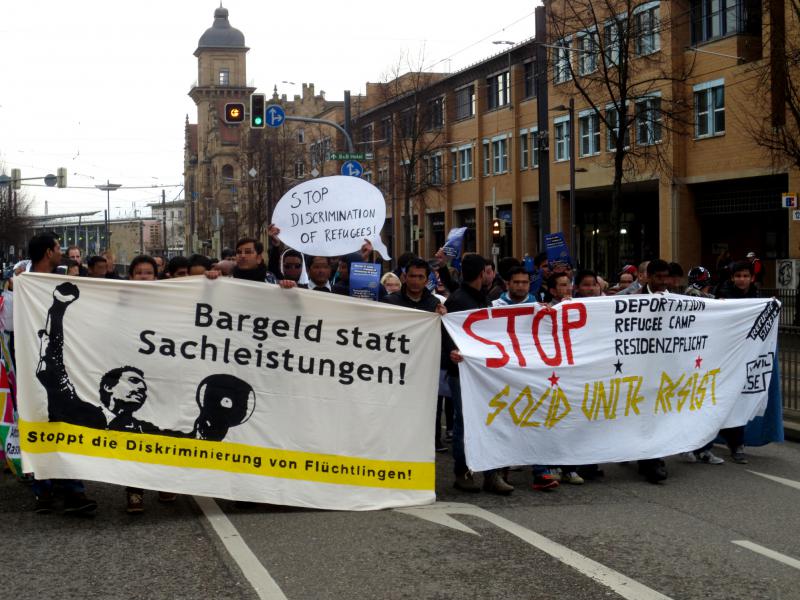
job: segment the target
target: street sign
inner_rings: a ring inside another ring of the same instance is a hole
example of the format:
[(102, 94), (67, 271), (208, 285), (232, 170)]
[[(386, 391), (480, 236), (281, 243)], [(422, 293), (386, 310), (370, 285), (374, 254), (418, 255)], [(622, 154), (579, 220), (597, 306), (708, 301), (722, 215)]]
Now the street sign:
[(329, 154), (329, 160), (337, 160), (348, 161), (352, 160), (359, 161), (367, 159), (366, 153), (362, 152), (333, 152)]
[(44, 177), (44, 183), (49, 187), (53, 187), (57, 184), (58, 180), (57, 176), (53, 174), (49, 174)]
[(798, 199), (796, 193), (782, 193), (782, 206), (785, 208), (798, 208)]
[(793, 209), (792, 214), (793, 221), (800, 221), (800, 210), (794, 210)]
[(343, 163), (340, 171), (342, 175), (349, 176), (360, 177), (363, 172), (363, 167), (358, 161), (354, 160), (348, 160), (347, 162)]
[(271, 105), (266, 108), (266, 125), (273, 128), (277, 128), (284, 124), (285, 118), (285, 111), (280, 105)]

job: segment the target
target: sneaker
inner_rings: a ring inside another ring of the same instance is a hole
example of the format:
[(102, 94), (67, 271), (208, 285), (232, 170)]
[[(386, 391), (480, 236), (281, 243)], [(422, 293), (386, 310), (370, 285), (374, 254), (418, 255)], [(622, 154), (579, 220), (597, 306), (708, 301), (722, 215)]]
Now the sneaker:
[(127, 503), (126, 512), (130, 514), (135, 514), (142, 513), (144, 510), (143, 494), (139, 492), (128, 491), (126, 492), (127, 498)]
[(748, 461), (744, 452), (744, 446), (740, 446), (736, 448), (731, 452), (731, 457), (734, 462), (738, 464), (748, 464)]
[(93, 514), (97, 508), (97, 502), (86, 497), (85, 493), (74, 493), (68, 495), (65, 497), (63, 510), (64, 514)]
[(468, 472), (462, 475), (458, 476), (457, 475), (454, 483), (454, 487), (459, 490), (465, 492), (476, 493), (480, 491), (480, 487), (475, 481), (472, 472)]
[(485, 476), (484, 479), (483, 490), (500, 495), (508, 495), (512, 493), (515, 488), (506, 482), (499, 471), (494, 471)]
[(713, 454), (709, 449), (705, 451), (701, 452), (697, 455), (697, 459), (701, 462), (706, 464), (717, 465), (724, 464), (724, 459)]
[(550, 472), (545, 472), (540, 475), (534, 475), (534, 479), (531, 486), (534, 491), (551, 491), (559, 487), (559, 482)]
[(41, 496), (37, 496), (35, 499), (35, 506), (34, 511), (38, 514), (49, 514), (53, 511), (53, 507), (54, 501), (52, 494), (44, 494)]
[(639, 471), (650, 484), (657, 484), (667, 479), (668, 475), (665, 462), (660, 459), (651, 459), (649, 460), (643, 460), (639, 461)]
[(584, 483), (584, 479), (575, 471), (570, 471), (562, 474), (560, 480), (561, 482), (568, 483), (574, 485), (580, 485)]
[(680, 454), (681, 459), (685, 462), (693, 464), (698, 462), (698, 455), (693, 452), (685, 452)]
[(158, 494), (158, 501), (164, 503), (172, 503), (176, 501), (177, 495), (174, 493), (159, 491)]

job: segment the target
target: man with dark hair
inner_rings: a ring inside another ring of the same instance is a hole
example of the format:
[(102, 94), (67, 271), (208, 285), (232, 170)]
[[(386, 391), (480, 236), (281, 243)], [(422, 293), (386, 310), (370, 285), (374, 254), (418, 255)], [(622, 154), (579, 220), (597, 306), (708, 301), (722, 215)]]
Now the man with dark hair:
[(283, 279), (298, 282), (302, 274), (303, 256), (299, 251), (292, 249), (286, 249), (281, 256), (280, 265), (280, 272)]
[(165, 276), (166, 266), (166, 258), (160, 255), (156, 255), (152, 257), (155, 261), (157, 266), (157, 278), (162, 280)]
[(107, 273), (108, 264), (105, 257), (95, 255), (90, 257), (87, 262), (87, 273), (89, 277), (96, 278), (105, 278)]
[[(52, 512), (54, 503), (54, 489), (57, 483), (63, 488), (65, 494), (63, 512), (67, 514), (93, 514), (96, 510), (97, 504), (94, 500), (87, 498), (83, 481), (72, 479), (55, 480), (51, 479), (44, 480), (34, 479), (32, 489), (36, 498), (35, 511), (40, 514), (46, 514)], [(31, 267), (31, 272), (42, 273), (52, 273), (61, 262), (62, 255), (59, 243), (55, 235), (51, 234), (40, 234), (31, 238), (28, 247), (28, 255), (32, 262)], [(48, 313), (48, 325), (51, 319)], [(64, 368), (62, 359), (60, 367)], [(59, 336), (57, 331), (52, 335)], [(63, 342), (63, 332), (60, 338)]]
[(203, 275), (212, 268), (213, 264), (211, 260), (207, 257), (199, 254), (194, 254), (189, 257), (189, 264), (188, 275)]
[(600, 287), (598, 283), (597, 272), (590, 270), (579, 270), (575, 278), (574, 287), (574, 296), (578, 298), (592, 297), (596, 297), (601, 295)]
[(236, 252), (232, 249), (227, 247), (222, 249), (220, 256), (220, 260), (234, 260), (236, 256)]
[[(458, 364), (463, 358), (449, 335), (444, 330), (442, 344), (442, 368), (447, 369), (449, 386), (452, 394), (454, 411), (453, 450), (454, 456), (455, 488), (467, 492), (476, 492), (481, 491), (466, 464), (464, 448), (464, 429), (461, 392)], [(462, 282), (459, 288), (451, 294), (444, 305), (448, 312), (454, 312), (489, 307), (490, 304), (483, 290), (485, 268), (487, 262), (481, 255), (467, 252), (462, 258)], [(499, 494), (508, 495), (515, 489), (503, 479), (498, 469), (484, 473), (484, 489)]]
[(511, 257), (503, 257), (498, 263), (497, 273), (490, 284), (487, 296), (490, 301), (496, 300), (504, 293), (508, 290), (509, 273), (512, 268), (520, 267), (521, 263), (517, 258)]
[(188, 276), (189, 272), (189, 259), (183, 256), (175, 256), (169, 260), (166, 270), (167, 278), (172, 278)]
[(238, 240), (236, 244), (235, 259), (236, 257), (236, 267), (233, 272), (233, 278), (270, 283), (277, 283), (277, 280), (273, 273), (269, 272), (263, 258), (264, 247), (262, 243), (254, 238), (246, 237)]
[(537, 298), (533, 294), (529, 292), (530, 286), (530, 276), (523, 266), (514, 266), (507, 271), (505, 276), (507, 281), (507, 291), (502, 293), (499, 298), (492, 302), (493, 307), (510, 305), (524, 303), (532, 303), (537, 302)]
[(340, 257), (338, 260), (337, 279), (332, 288), (333, 293), (341, 295), (349, 295), (349, 274), (351, 262), (362, 262), (362, 258), (359, 252), (355, 252)]
[(308, 289), (330, 293), (332, 290), (330, 282), (332, 267), (330, 257), (305, 255), (307, 273), (309, 278)]
[[(651, 294), (667, 292), (671, 280), (669, 263), (661, 259), (655, 259), (648, 262), (646, 267), (647, 283), (636, 293), (643, 294)], [(638, 469), (640, 474), (644, 476), (649, 483), (656, 484), (667, 479), (668, 475), (665, 461), (661, 458), (638, 460)]]
[(137, 255), (131, 262), (128, 268), (129, 280), (149, 281), (158, 279), (157, 263), (154, 257), (147, 255)]

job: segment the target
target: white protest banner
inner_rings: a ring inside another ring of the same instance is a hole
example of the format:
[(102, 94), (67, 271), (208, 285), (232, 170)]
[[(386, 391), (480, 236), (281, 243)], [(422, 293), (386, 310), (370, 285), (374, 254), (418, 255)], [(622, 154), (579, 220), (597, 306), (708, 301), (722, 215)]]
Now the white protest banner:
[(589, 464), (659, 457), (697, 449), (715, 437), (721, 428), (743, 425), (765, 409), (775, 353), (780, 303), (774, 299), (712, 300), (668, 294), (610, 297), (567, 301), (554, 306), (524, 304), (447, 314), (443, 322), (465, 358), (460, 367), (467, 465), (477, 471), (518, 464)]
[(367, 239), (375, 249), (387, 260), (391, 259), (380, 237), (380, 232), (384, 224), (386, 213), (385, 201), (379, 189), (370, 183), (357, 177), (343, 176), (331, 176), (308, 180), (290, 189), (281, 199), (273, 212), (272, 221), (280, 230), (279, 239), (288, 246), (304, 253), (319, 256), (338, 256), (358, 251)]
[(441, 334), (437, 315), (301, 289), (284, 290), (274, 285), (227, 279), (183, 278), (160, 282), (131, 282), (30, 274), (17, 280), (15, 311), (23, 466), (40, 478), (73, 477), (167, 491), (233, 499), (330, 509), (363, 510), (434, 502), (434, 450), (432, 445)]

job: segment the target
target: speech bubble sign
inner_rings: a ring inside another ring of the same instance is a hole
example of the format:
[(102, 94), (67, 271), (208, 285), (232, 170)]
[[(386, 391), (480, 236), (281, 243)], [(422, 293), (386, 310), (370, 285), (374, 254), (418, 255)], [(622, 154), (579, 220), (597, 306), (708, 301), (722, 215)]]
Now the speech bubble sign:
[(366, 240), (370, 241), (373, 247), (386, 261), (391, 258), (379, 235), (385, 221), (386, 208), (383, 196), (378, 188), (363, 179), (346, 176), (331, 176), (313, 179), (302, 183), (289, 190), (280, 200), (274, 211), (272, 221), (280, 230), (279, 238), (286, 245), (304, 253), (319, 256), (338, 256), (358, 251)]

